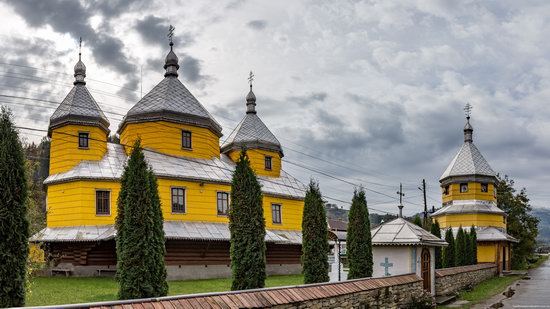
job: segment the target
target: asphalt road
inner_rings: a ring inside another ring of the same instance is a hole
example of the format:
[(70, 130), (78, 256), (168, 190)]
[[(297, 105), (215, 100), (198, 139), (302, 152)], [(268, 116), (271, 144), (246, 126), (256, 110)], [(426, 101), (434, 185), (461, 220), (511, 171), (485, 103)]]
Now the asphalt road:
[(502, 301), (504, 308), (550, 308), (550, 260), (547, 261), (537, 268), (529, 271), (528, 276), (532, 279), (528, 280), (523, 280), (519, 281), (520, 285), (512, 287), (517, 290), (513, 296)]

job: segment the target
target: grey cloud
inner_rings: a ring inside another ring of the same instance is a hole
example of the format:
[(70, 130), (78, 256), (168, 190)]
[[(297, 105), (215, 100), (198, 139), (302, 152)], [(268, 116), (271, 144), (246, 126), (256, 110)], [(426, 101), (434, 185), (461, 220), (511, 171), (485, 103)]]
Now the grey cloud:
[(248, 21), (247, 26), (250, 28), (256, 30), (263, 30), (266, 28), (267, 24), (268, 23), (264, 20), (253, 20), (249, 22)]
[(91, 3), (90, 8), (101, 13), (104, 16), (108, 18), (115, 17), (125, 13), (127, 13), (138, 10), (143, 10), (151, 7), (154, 1), (148, 0), (107, 0), (109, 1), (96, 0)]
[[(162, 46), (166, 46), (168, 43), (167, 35), (170, 22), (165, 19), (153, 15), (149, 15), (144, 18), (136, 22), (136, 29), (146, 42), (152, 45)], [(195, 42), (193, 36), (189, 33), (176, 29), (173, 38), (175, 48), (192, 45), (191, 44)]]
[(287, 100), (295, 102), (304, 107), (310, 105), (315, 102), (324, 102), (326, 99), (328, 95), (326, 92), (314, 92), (307, 95), (297, 96), (293, 96), (287, 97)]

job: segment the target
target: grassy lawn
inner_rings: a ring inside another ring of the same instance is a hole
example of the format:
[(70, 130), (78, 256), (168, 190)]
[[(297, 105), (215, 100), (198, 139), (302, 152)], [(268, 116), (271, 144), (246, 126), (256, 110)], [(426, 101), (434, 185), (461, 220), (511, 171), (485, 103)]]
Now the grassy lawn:
[[(493, 296), (504, 291), (506, 287), (513, 283), (515, 281), (521, 278), (521, 276), (517, 275), (516, 276), (496, 277), (492, 278), (481, 283), (475, 287), (472, 291), (464, 292), (460, 292), (459, 300), (466, 300), (470, 302), (468, 304), (461, 307), (452, 307), (455, 308), (468, 308)], [(438, 308), (452, 308), (447, 306), (438, 306)]]
[(547, 260), (549, 259), (549, 255), (540, 255), (539, 257), (538, 255), (538, 260), (534, 263), (529, 265), (528, 268), (529, 269), (537, 268), (538, 267)]
[[(118, 288), (117, 283), (114, 279), (101, 277), (79, 278), (51, 277), (38, 277), (33, 280), (33, 284), (31, 288), (31, 292), (27, 297), (26, 306), (54, 305), (115, 300)], [(231, 283), (230, 279), (211, 279), (207, 280), (177, 281), (169, 281), (169, 295), (188, 294), (208, 292), (226, 291), (230, 289)], [(266, 279), (266, 287), (270, 287), (303, 284), (303, 275), (288, 275), (286, 276), (271, 276)]]

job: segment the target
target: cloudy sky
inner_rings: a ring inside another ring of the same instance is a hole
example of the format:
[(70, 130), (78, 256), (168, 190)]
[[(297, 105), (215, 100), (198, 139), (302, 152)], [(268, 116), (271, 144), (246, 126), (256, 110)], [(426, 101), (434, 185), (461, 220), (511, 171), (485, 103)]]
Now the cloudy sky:
[[(464, 120), (463, 106), (469, 101), (473, 106), (474, 141), (496, 171), (511, 176), (519, 187), (527, 187), (533, 206), (548, 207), (550, 174), (550, 39), (550, 3), (546, 1), (299, 1), (174, 1), (135, 1), (16, 0), (0, 2), (0, 95), (12, 95), (54, 101), (48, 102), (0, 97), (0, 103), (12, 107), (18, 124), (46, 129), (50, 115), (72, 86), (73, 67), (78, 57), (78, 38), (83, 37), (83, 60), (87, 67), (87, 86), (110, 119), (111, 130), (115, 131), (122, 116), (144, 94), (163, 78), (163, 60), (168, 50), (167, 29), (170, 24), (175, 26), (175, 50), (180, 59), (180, 79), (222, 125), (226, 137), (244, 114), (248, 71), (255, 72), (254, 90), (258, 99), (258, 114), (285, 146), (285, 169), (306, 183), (311, 176), (319, 179), (324, 194), (333, 198), (350, 201), (354, 184), (365, 185), (370, 208), (396, 212), (396, 191), (401, 181), (405, 188), (405, 214), (421, 211), (421, 193), (417, 188), (424, 177), (428, 183), (428, 205), (440, 205), (439, 177), (462, 144)], [(38, 140), (37, 132), (21, 131), (28, 140)], [(302, 168), (322, 170), (325, 175)]]

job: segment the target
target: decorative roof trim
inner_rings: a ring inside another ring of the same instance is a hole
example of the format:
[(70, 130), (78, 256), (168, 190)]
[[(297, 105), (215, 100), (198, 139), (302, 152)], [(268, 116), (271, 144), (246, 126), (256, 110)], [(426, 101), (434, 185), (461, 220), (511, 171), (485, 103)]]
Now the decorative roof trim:
[(283, 152), (282, 147), (272, 144), (263, 142), (256, 140), (258, 141), (242, 142), (232, 142), (221, 147), (221, 152), (226, 153), (235, 150), (240, 151), (244, 146), (248, 150), (257, 149), (261, 149), (263, 150), (276, 152), (280, 154), (281, 158), (285, 156)]
[(443, 177), (440, 181), (441, 186), (443, 187), (450, 184), (468, 182), (482, 182), (491, 183), (495, 184), (498, 183), (496, 176), (491, 176), (479, 174), (474, 174), (472, 175), (466, 175), (448, 176), (444, 178)]
[(218, 137), (222, 137), (222, 127), (211, 118), (200, 117), (188, 114), (169, 112), (154, 112), (150, 113), (142, 113), (131, 115), (127, 115), (120, 124), (117, 133), (122, 133), (128, 123), (133, 123), (154, 122), (163, 121), (196, 126), (208, 129)]
[(103, 119), (99, 119), (99, 120), (95, 117), (84, 116), (72, 115), (67, 115), (56, 119), (50, 122), (48, 130), (48, 137), (51, 137), (52, 131), (63, 126), (68, 125), (82, 125), (98, 127), (100, 128), (108, 135), (110, 134), (109, 123)]

